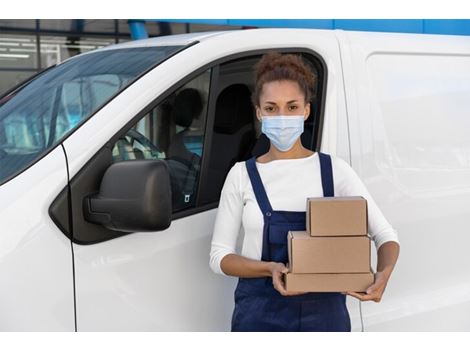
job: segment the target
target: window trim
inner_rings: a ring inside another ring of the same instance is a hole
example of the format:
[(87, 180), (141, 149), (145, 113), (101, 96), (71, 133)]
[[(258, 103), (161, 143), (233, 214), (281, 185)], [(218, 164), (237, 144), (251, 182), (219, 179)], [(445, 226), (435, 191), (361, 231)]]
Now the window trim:
[(217, 97), (216, 94), (218, 90), (217, 88), (220, 70), (220, 64), (211, 67), (211, 75), (209, 89), (207, 112), (204, 129), (204, 137), (203, 142), (201, 164), (197, 187), (195, 205), (193, 208), (188, 208), (172, 214), (172, 221), (175, 215), (191, 209), (198, 209), (201, 207), (200, 202), (200, 193), (203, 188), (203, 183), (202, 181), (206, 176), (210, 159), (211, 146), (213, 133), (207, 133), (208, 131), (212, 132), (212, 128), (215, 118), (215, 109)]

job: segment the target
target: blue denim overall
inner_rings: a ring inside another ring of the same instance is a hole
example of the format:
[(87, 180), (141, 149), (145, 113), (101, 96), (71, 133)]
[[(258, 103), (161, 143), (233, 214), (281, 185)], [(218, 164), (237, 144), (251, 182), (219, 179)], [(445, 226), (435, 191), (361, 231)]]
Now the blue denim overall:
[[(346, 305), (346, 295), (332, 292), (308, 293), (295, 296), (282, 296), (273, 286), (271, 277), (263, 277), (261, 278), (239, 278), (238, 284), (235, 291), (235, 306), (232, 318), (232, 331), (351, 331), (350, 317)], [(256, 166), (255, 157), (246, 160), (246, 165), (255, 196), (264, 218), (262, 256), (261, 260), (288, 263), (287, 246), (287, 234), (289, 230), (306, 230), (306, 211), (289, 211), (273, 210), (268, 198)], [(320, 160), (321, 177), (324, 197), (334, 197), (333, 177), (330, 155), (318, 152)]]

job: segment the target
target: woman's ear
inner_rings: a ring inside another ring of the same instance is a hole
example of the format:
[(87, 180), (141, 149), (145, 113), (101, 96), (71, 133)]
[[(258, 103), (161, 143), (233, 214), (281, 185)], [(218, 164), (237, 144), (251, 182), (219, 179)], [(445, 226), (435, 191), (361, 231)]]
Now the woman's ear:
[(260, 109), (259, 107), (255, 107), (256, 115), (257, 119), (261, 122), (261, 114)]
[(304, 120), (307, 120), (310, 114), (310, 103), (308, 103), (305, 108), (305, 113)]

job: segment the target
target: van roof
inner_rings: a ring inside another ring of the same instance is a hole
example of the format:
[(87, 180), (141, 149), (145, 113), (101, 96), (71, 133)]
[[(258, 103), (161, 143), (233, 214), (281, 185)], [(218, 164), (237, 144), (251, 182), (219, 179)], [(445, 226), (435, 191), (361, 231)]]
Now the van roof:
[[(215, 31), (196, 32), (192, 33), (176, 34), (154, 37), (146, 39), (133, 40), (123, 43), (115, 44), (79, 54), (66, 59), (60, 63), (85, 55), (99, 51), (103, 51), (120, 49), (146, 47), (169, 46), (184, 46), (196, 41), (203, 41), (221, 35), (228, 35), (237, 32), (271, 32), (275, 35), (292, 35), (292, 32), (312, 31), (323, 32), (343, 32), (343, 29), (324, 29), (302, 28), (255, 28), (251, 29), (239, 29)], [(411, 39), (430, 40), (436, 41), (436, 46), (439, 43), (448, 43), (456, 41), (460, 44), (463, 40), (466, 44), (470, 38), (466, 36), (440, 35), (432, 34), (410, 33), (375, 32), (353, 31), (346, 31), (349, 36), (354, 36), (359, 37), (363, 40), (378, 40), (382, 41), (387, 38), (400, 37), (406, 36)]]
[(211, 37), (223, 34), (223, 33), (239, 31), (239, 29), (234, 30), (212, 31), (178, 34), (169, 35), (156, 37), (145, 39), (134, 40), (123, 43), (116, 44), (110, 45), (93, 51), (99, 51), (126, 48), (149, 47), (156, 46), (160, 46), (187, 45), (195, 41), (200, 41), (205, 39)]
[(168, 35), (144, 39), (134, 40), (117, 44), (113, 44), (97, 49), (81, 53), (65, 59), (57, 64), (61, 64), (70, 60), (73, 60), (79, 57), (98, 52), (119, 49), (148, 47), (165, 46), (184, 46), (196, 41), (201, 41), (207, 38), (230, 32), (240, 31), (240, 28), (235, 30), (212, 31), (177, 34)]

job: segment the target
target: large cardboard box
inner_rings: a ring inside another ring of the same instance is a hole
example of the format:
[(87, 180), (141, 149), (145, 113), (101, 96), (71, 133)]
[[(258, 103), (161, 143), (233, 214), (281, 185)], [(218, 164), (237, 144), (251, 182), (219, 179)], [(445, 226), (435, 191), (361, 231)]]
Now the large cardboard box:
[(306, 223), (306, 229), (310, 236), (355, 236), (368, 234), (367, 201), (363, 196), (346, 196), (344, 197), (311, 197), (307, 198)]
[(304, 273), (366, 273), (370, 271), (371, 264), (370, 260), (371, 242), (369, 236), (325, 237), (312, 237), (305, 231), (288, 231), (288, 254), (290, 271), (297, 274)]
[(365, 292), (368, 287), (374, 283), (374, 275), (372, 271), (367, 273), (346, 273), (324, 274), (298, 274), (290, 272), (284, 275), (286, 291), (311, 292), (345, 292), (349, 291), (358, 292)]

